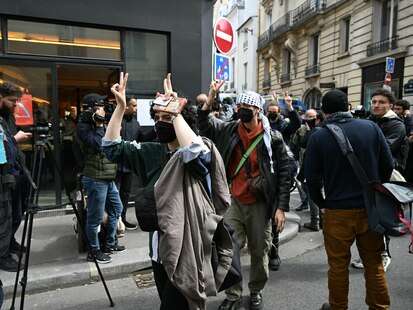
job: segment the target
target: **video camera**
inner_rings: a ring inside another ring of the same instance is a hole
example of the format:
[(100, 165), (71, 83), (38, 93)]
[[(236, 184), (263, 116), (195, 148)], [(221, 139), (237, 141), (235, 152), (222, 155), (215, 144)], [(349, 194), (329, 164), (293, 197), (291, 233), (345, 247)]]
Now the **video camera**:
[[(115, 109), (114, 104), (107, 99), (107, 96), (103, 96), (93, 93), (84, 96), (82, 103), (82, 112), (80, 115), (80, 121), (88, 123), (103, 122), (108, 122)], [(103, 107), (105, 111), (105, 117), (95, 114), (96, 110), (101, 107)]]
[(363, 105), (358, 105), (355, 109), (351, 111), (353, 117), (361, 119), (366, 119), (370, 115), (369, 111), (367, 111)]

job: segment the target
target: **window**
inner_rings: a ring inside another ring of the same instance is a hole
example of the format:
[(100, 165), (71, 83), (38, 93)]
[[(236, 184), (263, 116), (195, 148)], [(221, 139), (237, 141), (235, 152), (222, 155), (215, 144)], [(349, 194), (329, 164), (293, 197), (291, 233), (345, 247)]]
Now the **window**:
[[(373, 3), (373, 16), (377, 16), (378, 18), (373, 19), (373, 42), (377, 42), (386, 40), (393, 37), (397, 35), (397, 28), (398, 6), (398, 1), (394, 0), (394, 4), (393, 9), (391, 6), (392, 0), (375, 0)], [(392, 14), (392, 8), (393, 10), (393, 17)]]
[(340, 30), (340, 53), (344, 53), (349, 52), (350, 46), (350, 17), (346, 18), (341, 21)]
[(272, 23), (272, 12), (268, 13), (266, 15), (266, 24), (267, 28), (266, 26), (267, 29), (271, 27)]
[(282, 69), (283, 67), (282, 73), (285, 74), (290, 74), (291, 72), (291, 53), (289, 50), (285, 49), (283, 51), (283, 60)]
[(244, 81), (243, 88), (245, 91), (248, 87), (247, 81), (248, 79), (248, 64), (246, 61), (244, 64)]
[(318, 64), (319, 62), (319, 39), (320, 35), (319, 33), (310, 37), (309, 46), (309, 64), (310, 66), (314, 66)]
[(120, 32), (116, 31), (93, 28), (35, 22), (16, 20), (8, 20), (8, 48), (7, 52), (11, 53), (44, 55), (53, 56), (77, 57), (86, 58), (116, 60), (121, 60), (120, 41)]
[(125, 33), (124, 39), (125, 59), (126, 69), (130, 74), (130, 79), (128, 82), (128, 86), (132, 92), (144, 94), (152, 94), (163, 88), (163, 81), (161, 77), (166, 75), (168, 71), (168, 57), (169, 53), (168, 44), (168, 36), (165, 34), (160, 34), (140, 32), (133, 32), (129, 31)]
[(265, 60), (264, 58), (264, 81), (268, 81), (270, 78), (270, 59), (266, 58)]

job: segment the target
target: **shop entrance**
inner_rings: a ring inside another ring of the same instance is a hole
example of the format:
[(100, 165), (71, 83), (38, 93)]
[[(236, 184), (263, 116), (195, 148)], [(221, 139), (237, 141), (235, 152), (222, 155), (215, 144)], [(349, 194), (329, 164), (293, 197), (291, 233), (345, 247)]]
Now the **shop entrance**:
[[(58, 114), (60, 126), (60, 160), (62, 169), (61, 182), (61, 190), (74, 190), (77, 182), (76, 175), (80, 172), (79, 159), (82, 155), (79, 148), (75, 143), (76, 129), (80, 114), (82, 113), (82, 98), (89, 93), (96, 93), (100, 95), (106, 95), (110, 101), (112, 96), (109, 88), (117, 81), (119, 74), (119, 69), (111, 67), (59, 64), (57, 68), (58, 104)], [(63, 203), (67, 198), (63, 191), (62, 196)]]
[[(40, 183), (39, 205), (46, 206), (61, 205), (67, 202), (66, 196), (64, 192), (64, 184), (71, 186), (75, 185), (76, 162), (74, 158), (72, 144), (81, 108), (81, 101), (84, 95), (92, 92), (111, 97), (110, 87), (118, 78), (120, 66), (79, 65), (75, 64), (57, 64), (52, 62), (8, 61), (0, 61), (0, 83), (6, 82), (19, 87), (23, 95), (19, 105), (24, 107), (24, 113), (29, 107), (30, 117), (20, 121), (19, 130), (39, 132), (43, 138), (47, 140), (51, 148), (46, 151)], [(25, 154), (26, 164), (30, 169), (35, 141), (32, 139), (19, 145)], [(59, 174), (54, 162), (62, 169), (63, 177)]]

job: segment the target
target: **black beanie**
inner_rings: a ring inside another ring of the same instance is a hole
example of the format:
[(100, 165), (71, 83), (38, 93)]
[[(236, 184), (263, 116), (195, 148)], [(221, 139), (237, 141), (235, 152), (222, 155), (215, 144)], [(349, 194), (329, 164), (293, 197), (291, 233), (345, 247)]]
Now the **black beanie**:
[(328, 91), (322, 98), (322, 104), (321, 109), (324, 113), (331, 114), (338, 112), (347, 112), (348, 110), (348, 102), (347, 95), (343, 92), (342, 91), (337, 89), (335, 89)]

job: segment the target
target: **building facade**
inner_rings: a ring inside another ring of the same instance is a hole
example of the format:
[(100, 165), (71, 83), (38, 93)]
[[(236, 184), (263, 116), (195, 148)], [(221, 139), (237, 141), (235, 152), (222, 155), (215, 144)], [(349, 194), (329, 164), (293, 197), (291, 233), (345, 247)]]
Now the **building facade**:
[(236, 34), (233, 48), (228, 54), (230, 61), (230, 80), (224, 87), (224, 91), (230, 93), (239, 93), (245, 90), (257, 91), (257, 63), (256, 58), (257, 44), (259, 33), (258, 20), (259, 0), (218, 0), (215, 4), (214, 22), (220, 17), (225, 17), (230, 21)]
[[(65, 168), (75, 165), (74, 158), (70, 155), (70, 144), (81, 109), (81, 100), (84, 95), (91, 92), (107, 95), (111, 98), (110, 87), (118, 78), (120, 71), (128, 71), (130, 75), (127, 93), (142, 98), (150, 98), (163, 89), (163, 76), (172, 71), (174, 88), (180, 93), (192, 98), (209, 86), (212, 61), (211, 48), (211, 37), (213, 10), (213, 0), (137, 1), (124, 1), (117, 3), (106, 0), (39, 1), (17, 0), (3, 2), (0, 6), (0, 82), (8, 82), (18, 86), (23, 92), (22, 104), (33, 110), (33, 127), (51, 127), (46, 137), (52, 145), (52, 151), (47, 153), (45, 169), (41, 179), (41, 192), (47, 192), (48, 199), (41, 201), (47, 204), (62, 203), (63, 177), (54, 166), (52, 158), (56, 160), (58, 167)], [(33, 154), (33, 142), (22, 147), (30, 159)]]
[(260, 35), (258, 45), (258, 65), (259, 69), (258, 80), (259, 91), (263, 94), (268, 94), (272, 91), (282, 92), (287, 90), (293, 95), (301, 98), (307, 107), (319, 108), (322, 94), (331, 88), (338, 88), (346, 92), (353, 107), (361, 104), (370, 109), (370, 96), (376, 88), (382, 87), (385, 77), (386, 56), (395, 58), (395, 71), (392, 75), (391, 88), (397, 98), (411, 99), (404, 91), (404, 86), (413, 76), (413, 2), (404, 0), (262, 0), (260, 10)]

